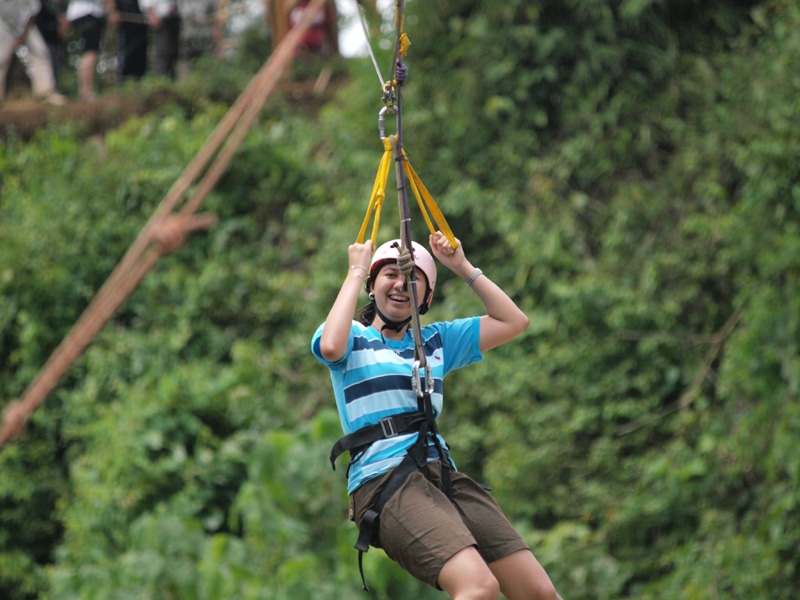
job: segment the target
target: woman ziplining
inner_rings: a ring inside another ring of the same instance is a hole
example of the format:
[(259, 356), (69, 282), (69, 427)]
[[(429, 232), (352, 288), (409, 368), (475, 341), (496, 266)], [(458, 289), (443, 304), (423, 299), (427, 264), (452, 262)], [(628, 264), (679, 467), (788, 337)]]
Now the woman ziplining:
[[(463, 473), (457, 471), (443, 438), (436, 433), (435, 422), (443, 406), (443, 379), (453, 370), (482, 360), (484, 352), (509, 341), (526, 329), (529, 320), (505, 292), (468, 261), (461, 244), (455, 249), (439, 231), (428, 240), (435, 258), (466, 282), (484, 304), (486, 315), (424, 325), (420, 332), (433, 383), (422, 402), (413, 389), (414, 341), (409, 326), (412, 311), (411, 292), (403, 289), (405, 281), (398, 264), (399, 242), (388, 242), (373, 252), (371, 240), (348, 247), (349, 269), (324, 324), (313, 334), (312, 353), (328, 367), (345, 436), (336, 448), (352, 452), (347, 474), (351, 517), (362, 532), (372, 518), (373, 530), (366, 534), (366, 543), (380, 548), (414, 577), (447, 592), (453, 598), (497, 598), (500, 591), (509, 599), (558, 599), (549, 577), (487, 491)], [(437, 275), (434, 259), (422, 246), (413, 243), (417, 272), (416, 289), (423, 300), (416, 309), (424, 313), (433, 297)], [(361, 310), (358, 321), (353, 319), (362, 284), (368, 289), (369, 303)], [(370, 514), (378, 502), (384, 502), (377, 515)], [(397, 488), (388, 498), (382, 498), (384, 490)], [(441, 487), (450, 478), (449, 494)], [(395, 475), (406, 480), (392, 481)]]
[[(458, 470), (435, 421), (443, 409), (443, 379), (453, 370), (481, 361), (485, 352), (518, 337), (528, 326), (528, 317), (500, 287), (467, 259), (462, 243), (450, 234), (431, 230), (428, 240), (432, 253), (411, 239), (405, 184), (407, 161), (401, 142), (402, 103), (399, 87), (390, 87), (398, 117), (398, 135), (384, 146), (392, 149), (397, 170), (400, 237), (375, 248), (385, 169), (380, 169), (366, 218), (356, 242), (347, 248), (348, 269), (328, 315), (312, 336), (311, 351), (329, 370), (344, 435), (331, 450), (331, 463), (346, 450), (351, 454), (347, 470), (350, 518), (359, 528), (357, 547), (364, 588), (362, 557), (370, 545), (381, 549), (414, 577), (449, 594), (452, 599), (496, 599), (501, 592), (510, 600), (559, 599), (547, 574), (486, 489)], [(437, 281), (436, 259), (464, 281), (482, 302), (486, 314), (421, 326), (419, 319), (431, 305)], [(373, 238), (363, 241), (369, 214), (376, 210)], [(362, 285), (370, 298), (354, 319)], [(395, 55), (395, 73), (404, 72), (399, 50)], [(396, 23), (402, 24), (402, 1), (398, 0)]]

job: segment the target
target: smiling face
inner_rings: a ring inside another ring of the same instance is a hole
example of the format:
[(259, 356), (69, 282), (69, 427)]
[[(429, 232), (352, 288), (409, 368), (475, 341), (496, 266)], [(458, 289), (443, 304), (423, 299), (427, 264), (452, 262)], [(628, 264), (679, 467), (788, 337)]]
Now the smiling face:
[[(410, 317), (412, 308), (412, 293), (410, 288), (403, 290), (405, 279), (396, 263), (388, 263), (379, 270), (375, 277), (370, 290), (375, 295), (375, 302), (379, 310), (389, 319), (399, 322)], [(428, 283), (425, 275), (420, 269), (416, 269), (417, 283), (417, 301), (422, 303), (424, 292), (427, 288)]]

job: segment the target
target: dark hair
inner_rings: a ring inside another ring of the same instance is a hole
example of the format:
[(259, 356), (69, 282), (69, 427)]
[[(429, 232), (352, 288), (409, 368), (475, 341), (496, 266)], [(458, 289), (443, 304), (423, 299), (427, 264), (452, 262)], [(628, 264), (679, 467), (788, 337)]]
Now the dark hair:
[(362, 307), (358, 312), (358, 320), (362, 325), (366, 326), (370, 326), (373, 322), (376, 316), (376, 312), (374, 304), (371, 302)]
[[(370, 298), (370, 302), (360, 308), (357, 313), (358, 321), (363, 325), (368, 327), (372, 324), (377, 315), (376, 308), (371, 295)], [(371, 286), (378, 272), (388, 263), (384, 262), (371, 270), (371, 271), (365, 281), (365, 289), (368, 294), (371, 294)]]

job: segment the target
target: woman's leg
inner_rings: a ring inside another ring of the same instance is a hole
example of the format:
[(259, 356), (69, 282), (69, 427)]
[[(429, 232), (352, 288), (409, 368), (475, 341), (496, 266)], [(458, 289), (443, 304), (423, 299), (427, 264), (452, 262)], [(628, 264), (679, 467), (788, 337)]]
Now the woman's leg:
[(438, 584), (453, 600), (496, 600), (500, 592), (500, 588), (497, 580), (475, 548), (470, 546), (459, 552), (446, 562), (438, 577)]
[[(444, 590), (453, 598), (459, 600), (496, 600), (500, 592), (499, 584), (476, 549), (474, 538), (462, 521), (456, 508), (435, 483), (430, 481), (419, 471), (414, 471), (385, 505), (380, 516), (380, 544), (386, 554), (412, 575), (430, 585)], [(368, 487), (363, 498), (356, 490), (354, 506), (356, 518), (360, 519), (370, 492)], [(434, 465), (430, 465), (432, 473), (435, 479), (436, 471)]]
[(534, 555), (528, 550), (520, 550), (489, 564), (488, 567), (499, 582), (501, 590), (508, 600), (560, 600), (560, 597), (556, 591), (549, 577)]

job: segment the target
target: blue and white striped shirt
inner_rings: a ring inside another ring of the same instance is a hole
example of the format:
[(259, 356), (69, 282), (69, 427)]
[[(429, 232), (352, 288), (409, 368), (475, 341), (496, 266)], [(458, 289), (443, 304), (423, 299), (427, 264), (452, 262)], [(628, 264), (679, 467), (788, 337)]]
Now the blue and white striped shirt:
[[(411, 386), (414, 352), (413, 334), (408, 330), (402, 340), (382, 339), (378, 330), (353, 321), (345, 355), (335, 363), (327, 362), (320, 353), (320, 338), (325, 324), (320, 325), (313, 337), (311, 348), (314, 355), (329, 368), (340, 419), (345, 434), (350, 434), (366, 426), (376, 424), (383, 418), (390, 415), (418, 410), (417, 397)], [(453, 370), (479, 361), (483, 358), (479, 345), (479, 316), (447, 322), (438, 322), (422, 327), (422, 340), (427, 366), (431, 369), (434, 385), (431, 397), (434, 414), (438, 417), (442, 410), (444, 377)], [(413, 433), (376, 441), (351, 465), (348, 482), (348, 493), (352, 493), (365, 482), (394, 468), (402, 461), (408, 449), (416, 440), (417, 434)]]

